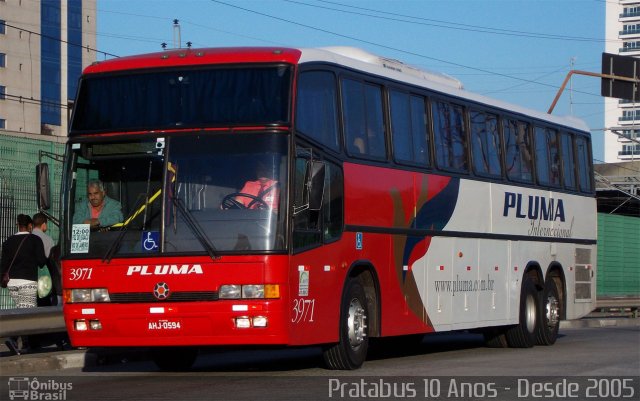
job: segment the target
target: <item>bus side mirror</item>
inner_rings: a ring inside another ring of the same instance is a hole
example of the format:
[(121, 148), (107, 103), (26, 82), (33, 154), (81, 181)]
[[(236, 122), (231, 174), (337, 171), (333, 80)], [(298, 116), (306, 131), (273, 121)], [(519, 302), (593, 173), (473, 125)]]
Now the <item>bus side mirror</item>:
[(49, 167), (47, 163), (40, 163), (36, 165), (36, 174), (37, 196), (36, 195), (38, 210), (46, 210), (50, 209), (51, 205), (51, 197), (49, 177)]
[(309, 161), (308, 166), (309, 178), (308, 182), (309, 198), (309, 210), (316, 211), (321, 209), (323, 201), (325, 178), (325, 165), (323, 162), (315, 161)]

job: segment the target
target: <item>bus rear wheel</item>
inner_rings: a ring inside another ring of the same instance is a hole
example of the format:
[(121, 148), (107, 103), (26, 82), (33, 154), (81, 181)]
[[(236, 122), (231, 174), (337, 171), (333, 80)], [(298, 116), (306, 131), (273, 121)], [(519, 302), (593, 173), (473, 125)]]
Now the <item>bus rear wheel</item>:
[(556, 282), (551, 276), (545, 282), (545, 286), (543, 291), (542, 306), (540, 309), (540, 315), (539, 319), (540, 323), (536, 335), (536, 344), (541, 345), (550, 345), (554, 344), (558, 336), (561, 313), (562, 312), (561, 308), (559, 293)]
[(198, 349), (194, 347), (155, 347), (151, 349), (151, 358), (161, 371), (186, 371), (191, 368), (197, 357), (198, 353)]
[(346, 285), (343, 299), (341, 304), (339, 342), (326, 347), (323, 352), (323, 357), (326, 365), (329, 369), (340, 370), (352, 370), (361, 367), (366, 358), (369, 341), (368, 332), (368, 310), (365, 292), (363, 287), (359, 280), (355, 279), (349, 279)]
[(536, 342), (536, 333), (538, 329), (539, 321), (539, 317), (540, 301), (537, 289), (529, 276), (525, 275), (522, 282), (519, 312), (519, 320), (518, 324), (507, 329), (506, 334), (506, 338), (509, 346), (515, 348), (529, 348), (534, 346)]

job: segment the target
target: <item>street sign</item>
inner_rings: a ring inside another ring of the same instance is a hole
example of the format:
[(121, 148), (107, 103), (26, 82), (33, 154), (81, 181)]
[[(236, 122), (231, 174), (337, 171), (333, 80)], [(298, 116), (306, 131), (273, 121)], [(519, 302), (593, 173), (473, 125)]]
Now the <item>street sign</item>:
[(640, 59), (633, 57), (606, 53), (602, 53), (602, 72), (603, 76), (601, 82), (601, 96), (610, 97), (636, 101), (640, 101), (640, 85), (636, 82), (640, 75)]

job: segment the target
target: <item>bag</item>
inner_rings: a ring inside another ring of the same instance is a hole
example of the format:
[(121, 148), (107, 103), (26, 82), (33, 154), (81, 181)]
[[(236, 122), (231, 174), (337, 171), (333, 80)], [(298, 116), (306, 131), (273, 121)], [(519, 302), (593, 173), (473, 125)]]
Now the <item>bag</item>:
[(37, 293), (39, 298), (43, 298), (47, 297), (50, 293), (52, 288), (52, 281), (49, 269), (45, 266), (46, 267), (39, 268), (38, 271)]
[(2, 274), (2, 278), (0, 284), (1, 288), (7, 288), (10, 277), (9, 273), (22, 246), (28, 235), (25, 235), (19, 245), (15, 253), (7, 271)]

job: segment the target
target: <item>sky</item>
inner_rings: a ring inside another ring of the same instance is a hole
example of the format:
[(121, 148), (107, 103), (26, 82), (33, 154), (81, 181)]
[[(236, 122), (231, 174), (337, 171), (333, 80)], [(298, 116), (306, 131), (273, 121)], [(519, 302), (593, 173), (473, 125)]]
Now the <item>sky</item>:
[[(173, 19), (179, 19), (182, 48), (190, 41), (193, 47), (268, 46), (312, 47), (353, 46), (421, 68), (446, 73), (460, 80), (467, 90), (543, 112), (547, 111), (567, 74), (572, 69), (600, 72), (602, 53), (605, 47), (604, 34), (605, 0), (134, 0), (97, 0), (97, 50), (119, 56), (161, 51), (163, 41), (169, 49), (175, 46)], [(600, 93), (600, 78), (575, 75), (552, 112), (557, 115), (572, 115), (584, 120), (592, 129), (595, 162), (603, 161), (604, 105)], [(98, 61), (114, 56), (98, 54)]]

